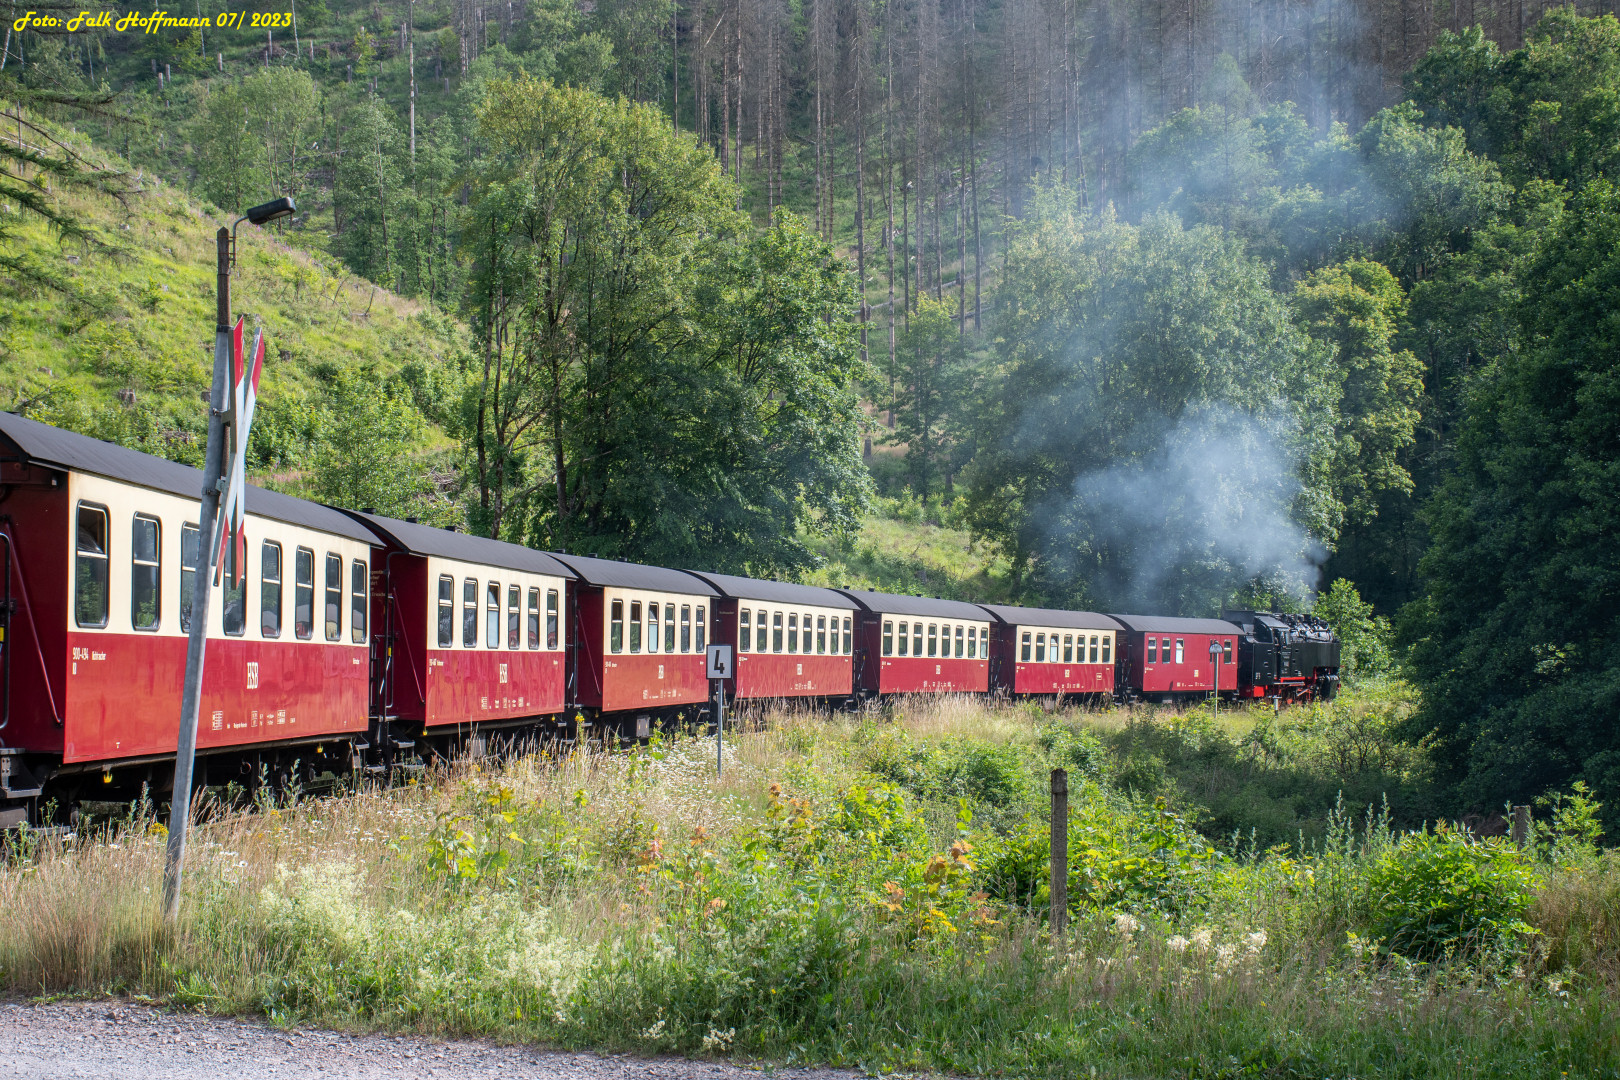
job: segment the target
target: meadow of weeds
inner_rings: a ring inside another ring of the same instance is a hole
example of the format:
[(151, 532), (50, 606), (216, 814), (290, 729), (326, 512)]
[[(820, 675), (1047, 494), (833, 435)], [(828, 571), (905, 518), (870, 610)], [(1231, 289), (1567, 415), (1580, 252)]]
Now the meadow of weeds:
[[(773, 713), (728, 743), (724, 781), (715, 781), (712, 742), (671, 735), (636, 749), (462, 762), (418, 784), (214, 817), (198, 829), (181, 927), (166, 934), (158, 917), (163, 829), (143, 810), (71, 838), (20, 837), (0, 870), (0, 984), (13, 993), (141, 994), (182, 1007), (264, 1014), (277, 1021), (474, 1034), (568, 1046), (1000, 1075), (1157, 1077), (1613, 1076), (1620, 1072), (1620, 858), (1601, 850), (1597, 808), (1578, 789), (1546, 807), (1529, 851), (1410, 817), (1428, 799), (1421, 750), (1386, 743), (1401, 694), (1372, 688), (1328, 707), (1283, 716), (1063, 710), (951, 700), (903, 703), (878, 716)], [(1055, 765), (1070, 769), (1070, 932), (1048, 935), (1047, 774)]]

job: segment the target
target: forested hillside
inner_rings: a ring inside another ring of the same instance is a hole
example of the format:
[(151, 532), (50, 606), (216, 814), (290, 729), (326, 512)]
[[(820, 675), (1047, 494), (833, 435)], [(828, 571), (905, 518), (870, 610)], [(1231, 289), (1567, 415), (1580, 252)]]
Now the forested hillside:
[[(1342, 577), (1400, 622), (1429, 698), (1412, 725), (1481, 800), (1587, 773), (1620, 785), (1614, 738), (1579, 720), (1548, 741), (1546, 712), (1614, 717), (1615, 586), (1605, 508), (1613, 454), (1606, 248), (1620, 152), (1620, 21), (1536, 4), (953, 2), (946, 0), (402, 2), (314, 0), (277, 30), (12, 36), (0, 72), (48, 114), (56, 97), (114, 95), (124, 118), (93, 112), (74, 121), (142, 169), (225, 208), (292, 193), (303, 212), (276, 235), (465, 324), (467, 342), (418, 402), (448, 439), (436, 478), (426, 458), (395, 456), (409, 490), (441, 489), (476, 530), (547, 547), (801, 577), (853, 541), (874, 480), (966, 527), (1014, 596), (1060, 604), (1209, 613), (1226, 603), (1308, 604), (1313, 588)], [(314, 451), (260, 453), (302, 483)], [(861, 468), (863, 438), (903, 463)]]

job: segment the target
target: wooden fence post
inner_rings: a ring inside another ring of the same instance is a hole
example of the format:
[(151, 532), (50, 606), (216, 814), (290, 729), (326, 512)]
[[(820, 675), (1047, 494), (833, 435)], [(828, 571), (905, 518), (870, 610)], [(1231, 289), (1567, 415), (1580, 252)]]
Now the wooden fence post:
[(1067, 831), (1068, 794), (1066, 769), (1052, 769), (1050, 785), (1051, 794), (1050, 927), (1054, 936), (1062, 933), (1066, 927), (1067, 900), (1066, 895), (1068, 854)]
[(1512, 822), (1511, 833), (1512, 841), (1518, 848), (1523, 849), (1528, 846), (1530, 831), (1530, 807), (1526, 805), (1517, 805), (1512, 807)]

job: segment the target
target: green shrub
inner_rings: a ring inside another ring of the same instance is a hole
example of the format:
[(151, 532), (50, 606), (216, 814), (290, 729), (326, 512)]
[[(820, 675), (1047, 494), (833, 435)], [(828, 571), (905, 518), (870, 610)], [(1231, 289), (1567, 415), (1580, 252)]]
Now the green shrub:
[(967, 738), (949, 738), (936, 742), (928, 741), (893, 743), (882, 747), (868, 764), (873, 773), (923, 798), (946, 800), (966, 799), (992, 808), (1006, 809), (1033, 793), (1032, 772), (1015, 746)]
[(1037, 741), (1053, 766), (1068, 769), (1072, 778), (1099, 779), (1107, 760), (1106, 750), (1096, 735), (1086, 729), (1061, 723), (1051, 723), (1042, 728)]
[(1416, 960), (1433, 960), (1452, 955), (1471, 955), (1537, 932), (1525, 920), (1540, 881), (1515, 848), (1501, 839), (1479, 840), (1443, 825), (1432, 832), (1408, 833), (1376, 859), (1368, 876), (1369, 930), (1391, 951)]
[(1345, 579), (1334, 580), (1329, 589), (1319, 595), (1313, 608), (1313, 613), (1324, 619), (1342, 642), (1342, 670), (1349, 676), (1377, 676), (1391, 672), (1397, 666), (1392, 648), (1393, 630), (1387, 617), (1372, 615), (1373, 605), (1363, 600), (1352, 582)]
[[(1094, 910), (1177, 917), (1206, 907), (1225, 859), (1161, 798), (1146, 808), (1107, 795), (1092, 785), (1071, 805), (1068, 833), (1069, 859), (1068, 898), (1070, 911)], [(982, 882), (989, 895), (1008, 903), (1040, 910), (1050, 906), (1050, 822), (1032, 817), (1008, 838), (980, 837)]]

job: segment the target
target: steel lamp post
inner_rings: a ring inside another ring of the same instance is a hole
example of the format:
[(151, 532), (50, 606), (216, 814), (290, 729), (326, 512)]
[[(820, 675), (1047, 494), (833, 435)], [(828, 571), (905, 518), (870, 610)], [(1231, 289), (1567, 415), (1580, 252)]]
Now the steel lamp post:
[(292, 198), (282, 198), (249, 209), (228, 230), (222, 226), (216, 233), (217, 271), (216, 337), (208, 429), (198, 530), (198, 556), (191, 597), (191, 613), (166, 854), (164, 880), (164, 915), (169, 924), (177, 923), (191, 798), (206, 637), (216, 546), (211, 542), (227, 477), (225, 426), (231, 400), (233, 336), (230, 324), (230, 274), (234, 262), (235, 230), (244, 219), (257, 226), (296, 212)]

